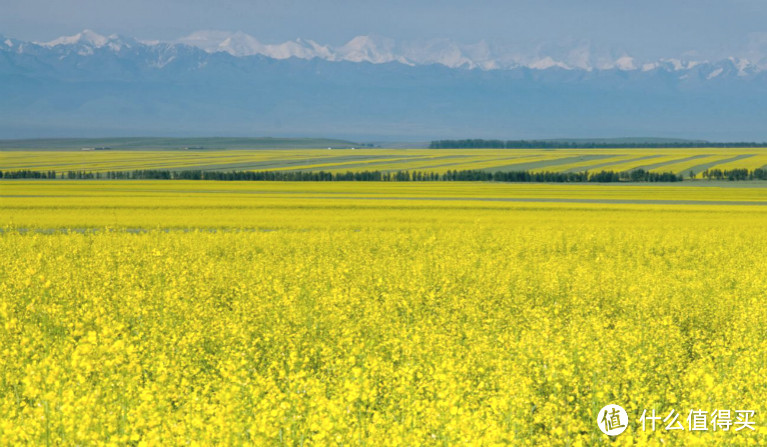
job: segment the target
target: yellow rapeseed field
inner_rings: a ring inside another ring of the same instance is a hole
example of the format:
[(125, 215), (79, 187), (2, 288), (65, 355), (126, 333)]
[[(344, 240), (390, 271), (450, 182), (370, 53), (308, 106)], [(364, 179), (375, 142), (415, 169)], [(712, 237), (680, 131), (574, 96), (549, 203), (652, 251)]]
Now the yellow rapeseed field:
[(627, 171), (639, 168), (660, 172), (670, 171), (688, 176), (690, 170), (697, 174), (706, 169), (757, 169), (767, 167), (767, 148), (624, 148), (620, 149), (332, 149), (186, 150), (116, 150), (94, 151), (66, 150), (0, 150), (0, 170), (11, 171), (27, 169), (43, 171), (54, 170), (61, 174), (71, 170), (92, 172), (129, 171), (137, 169), (190, 170), (313, 171), (345, 172), (350, 171), (386, 171), (413, 170), (444, 173), (448, 170), (514, 171), (518, 170), (572, 172), (586, 171), (595, 172), (602, 170)]
[[(764, 445), (767, 416), (767, 205), (767, 188), (731, 188), (453, 184), (390, 185), (181, 182), (7, 182), (0, 187), (0, 445), (364, 445), (368, 446), (469, 445)], [(602, 434), (597, 425), (600, 409), (608, 404), (620, 404), (630, 415), (627, 430), (615, 438)], [(691, 431), (687, 418), (691, 410), (731, 410), (733, 424), (727, 431), (707, 420), (707, 430)], [(665, 429), (670, 420), (642, 430), (642, 411), (677, 412), (682, 430)], [(752, 411), (752, 425), (737, 424), (738, 410)], [(635, 203), (610, 202), (624, 196)]]

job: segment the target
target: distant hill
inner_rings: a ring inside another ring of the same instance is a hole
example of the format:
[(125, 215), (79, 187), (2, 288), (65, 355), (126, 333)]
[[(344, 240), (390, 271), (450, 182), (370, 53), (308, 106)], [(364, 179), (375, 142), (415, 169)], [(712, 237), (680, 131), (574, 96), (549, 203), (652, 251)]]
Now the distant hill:
[(148, 137), (144, 138), (72, 138), (0, 140), (0, 150), (17, 149), (59, 149), (64, 150), (79, 149), (102, 150), (116, 149), (125, 150), (148, 150), (152, 149), (173, 150), (210, 150), (233, 149), (289, 149), (312, 148), (344, 148), (361, 147), (365, 145), (345, 140), (312, 138), (272, 138), (268, 137), (252, 138), (230, 138), (222, 137), (200, 138), (169, 138)]

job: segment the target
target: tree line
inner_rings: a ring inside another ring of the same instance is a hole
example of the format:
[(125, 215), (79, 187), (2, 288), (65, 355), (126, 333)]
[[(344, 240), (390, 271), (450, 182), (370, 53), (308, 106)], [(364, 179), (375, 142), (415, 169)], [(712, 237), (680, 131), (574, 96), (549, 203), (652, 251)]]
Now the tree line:
[[(636, 169), (631, 171), (567, 172), (537, 171), (500, 171), (494, 172), (479, 170), (448, 170), (443, 173), (419, 171), (400, 171), (392, 172), (374, 171), (338, 172), (316, 171), (261, 171), (145, 170), (96, 172), (92, 171), (40, 171), (30, 170), (0, 171), (0, 179), (77, 179), (134, 180), (206, 180), (229, 181), (385, 181), (407, 182), (412, 181), (473, 181), (573, 183), (592, 182), (676, 182), (683, 181), (683, 175), (670, 172), (650, 172), (643, 169)], [(750, 169), (707, 169), (701, 173), (701, 178), (707, 180), (743, 181), (748, 180), (767, 180), (767, 168)]]
[(62, 177), (58, 177), (56, 171), (44, 171), (22, 170), (17, 170), (15, 171), (0, 171), (0, 178), (17, 179), (49, 179), (64, 178)]
[(713, 169), (707, 169), (701, 173), (701, 177), (710, 180), (726, 180), (730, 181), (745, 180), (767, 180), (767, 169), (761, 168), (752, 170), (744, 169), (733, 169), (729, 170)]
[[(376, 171), (338, 172), (316, 171), (216, 171), (188, 170), (179, 171), (159, 170), (110, 171), (104, 172), (82, 171), (68, 171), (64, 172), (23, 170), (11, 171), (0, 171), (0, 178), (11, 179), (94, 179), (117, 180), (206, 180), (229, 181), (317, 181), (321, 182), (344, 181), (390, 181), (401, 182), (424, 181), (486, 181), (509, 182), (551, 182), (562, 183), (585, 182), (675, 182), (683, 180), (682, 176), (669, 172), (659, 173), (639, 169), (621, 172), (609, 171), (589, 172), (513, 171), (449, 170), (443, 173), (418, 171), (404, 171), (388, 172)], [(751, 172), (744, 178), (738, 176), (730, 179), (739, 180), (756, 178), (765, 179), (764, 170), (758, 170), (759, 178)]]
[(767, 147), (767, 143), (747, 142), (727, 142), (723, 143), (711, 142), (668, 142), (664, 143), (646, 142), (615, 142), (581, 141), (535, 140), (505, 140), (465, 139), (458, 140), (440, 140), (430, 141), (429, 149), (472, 149), (476, 148), (499, 149), (541, 149), (570, 148), (580, 149), (601, 148), (688, 148), (692, 147), (699, 148), (734, 148)]

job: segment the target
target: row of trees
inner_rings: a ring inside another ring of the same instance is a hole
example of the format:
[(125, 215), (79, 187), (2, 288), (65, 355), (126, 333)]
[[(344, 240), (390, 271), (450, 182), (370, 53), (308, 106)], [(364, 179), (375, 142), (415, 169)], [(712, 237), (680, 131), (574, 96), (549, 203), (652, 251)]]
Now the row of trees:
[(56, 171), (44, 171), (22, 170), (18, 170), (16, 171), (0, 171), (0, 178), (15, 179), (53, 179), (57, 178)]
[(626, 172), (605, 171), (593, 172), (584, 171), (580, 172), (558, 172), (544, 171), (540, 172), (520, 171), (499, 171), (494, 173), (476, 170), (448, 171), (442, 176), (441, 180), (454, 181), (488, 181), (511, 182), (554, 182), (559, 183), (582, 182), (675, 182), (683, 180), (682, 176), (669, 172), (659, 173), (649, 172), (642, 169)]
[(767, 169), (761, 168), (749, 171), (748, 169), (733, 169), (729, 170), (713, 169), (707, 169), (701, 173), (702, 177), (709, 180), (727, 180), (731, 181), (744, 180), (767, 180)]
[(138, 171), (112, 171), (104, 173), (104, 178), (113, 179), (166, 179), (199, 180), (240, 181), (435, 181), (442, 180), (439, 173), (412, 171), (385, 172), (379, 171), (349, 171), (345, 172), (309, 171), (210, 171), (194, 170), (176, 171), (154, 170), (140, 170)]
[(465, 139), (458, 140), (435, 140), (430, 143), (429, 148), (434, 149), (492, 148), (500, 149), (575, 148), (677, 148), (700, 147), (725, 148), (752, 147), (767, 147), (767, 143), (747, 142), (731, 142), (727, 143), (705, 142), (668, 142), (664, 143), (644, 142), (623, 142), (619, 141), (613, 142), (586, 141), (530, 140), (505, 140)]
[[(420, 181), (487, 181), (510, 182), (556, 182), (560, 183), (581, 182), (669, 182), (682, 181), (682, 176), (668, 172), (658, 173), (638, 169), (626, 172), (605, 171), (595, 172), (555, 172), (505, 171), (491, 172), (479, 170), (449, 170), (444, 173), (416, 171), (383, 172), (379, 171), (341, 172), (309, 171), (213, 171), (191, 170), (178, 171), (160, 170), (108, 171), (109, 172), (68, 171), (58, 176), (55, 171), (0, 171), (0, 178), (15, 179), (101, 179), (134, 180), (207, 180), (230, 181), (393, 181), (401, 182)], [(754, 177), (753, 172), (748, 174), (748, 178), (764, 178), (764, 172), (760, 170), (761, 177)]]

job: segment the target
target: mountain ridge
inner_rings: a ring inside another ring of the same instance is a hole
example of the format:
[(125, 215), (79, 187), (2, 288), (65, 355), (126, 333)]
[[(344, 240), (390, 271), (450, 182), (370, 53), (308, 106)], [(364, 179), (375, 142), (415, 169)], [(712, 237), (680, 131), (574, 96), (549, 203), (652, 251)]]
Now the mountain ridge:
[(736, 141), (766, 141), (767, 72), (737, 60), (691, 63), (666, 60), (647, 68), (638, 61), (623, 60), (624, 68), (630, 65), (636, 68), (571, 69), (547, 62), (548, 68), (521, 66), (505, 69), (454, 68), (440, 63), (409, 64), (385, 56), (389, 44), (380, 45), (377, 62), (363, 60), (370, 43), (364, 40), (346, 50), (348, 57), (359, 61), (290, 57), (276, 58), (258, 54), (236, 57), (224, 51), (205, 51), (197, 46), (166, 42), (143, 42), (128, 37), (82, 32), (79, 36), (35, 44), (0, 36), (0, 138), (111, 136), (175, 136), (254, 135), (330, 137), (359, 141), (419, 141), (480, 135), (486, 138), (545, 139), (557, 134), (573, 137), (643, 135)]
[[(420, 65), (439, 64), (447, 67), (488, 70), (521, 68), (546, 69), (556, 67), (571, 70), (594, 71), (616, 69), (627, 71), (641, 70), (648, 71), (660, 68), (671, 71), (680, 71), (692, 68), (697, 65), (715, 65), (728, 60), (736, 66), (741, 74), (767, 69), (767, 64), (733, 56), (716, 61), (669, 58), (647, 61), (640, 61), (624, 52), (614, 56), (594, 55), (590, 49), (580, 47), (564, 50), (564, 55), (542, 54), (523, 55), (513, 51), (493, 48), (484, 41), (473, 44), (459, 44), (447, 39), (435, 39), (419, 42), (401, 43), (389, 38), (375, 35), (360, 35), (339, 46), (321, 44), (309, 39), (298, 38), (280, 43), (263, 43), (253, 36), (239, 31), (235, 32), (211, 30), (197, 31), (179, 39), (168, 41), (143, 41), (115, 34), (103, 35), (86, 28), (79, 33), (42, 42), (22, 42), (28, 45), (36, 45), (51, 49), (58, 47), (77, 49), (81, 55), (87, 55), (95, 49), (106, 47), (116, 51), (138, 45), (153, 46), (161, 45), (166, 46), (184, 45), (200, 49), (210, 54), (220, 52), (236, 57), (260, 55), (276, 59), (320, 59), (336, 62), (340, 61), (382, 63), (396, 62), (408, 65)], [(0, 36), (0, 43), (6, 38)]]

